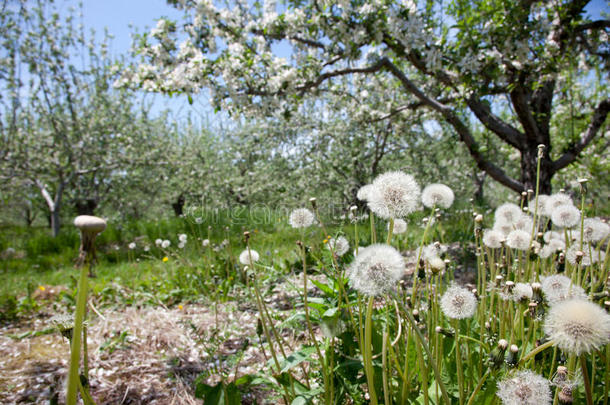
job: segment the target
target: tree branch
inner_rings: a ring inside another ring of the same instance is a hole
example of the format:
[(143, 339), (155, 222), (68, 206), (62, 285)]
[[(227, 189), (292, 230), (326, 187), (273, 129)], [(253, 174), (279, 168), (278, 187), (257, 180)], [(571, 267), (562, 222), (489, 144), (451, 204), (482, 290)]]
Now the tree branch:
[(484, 125), (488, 129), (493, 132), (510, 145), (520, 150), (525, 147), (523, 140), (524, 135), (517, 129), (501, 120), (499, 117), (492, 113), (488, 106), (484, 105), (478, 97), (473, 94), (466, 101), (469, 108)]
[(593, 114), (591, 121), (586, 131), (582, 135), (579, 141), (575, 144), (569, 147), (567, 151), (562, 156), (552, 163), (552, 169), (554, 173), (564, 168), (576, 160), (578, 156), (596, 136), (604, 123), (610, 110), (610, 98), (607, 98), (599, 103)]
[(454, 111), (447, 106), (429, 97), (404, 75), (404, 73), (387, 58), (383, 58), (382, 61), (384, 65), (402, 84), (406, 91), (414, 95), (426, 105), (438, 112), (451, 124), (467, 147), (471, 155), (480, 169), (485, 171), (498, 182), (515, 191), (520, 192), (524, 190), (524, 185), (520, 182), (508, 176), (502, 169), (485, 159), (479, 150), (479, 146), (466, 125), (462, 122)]

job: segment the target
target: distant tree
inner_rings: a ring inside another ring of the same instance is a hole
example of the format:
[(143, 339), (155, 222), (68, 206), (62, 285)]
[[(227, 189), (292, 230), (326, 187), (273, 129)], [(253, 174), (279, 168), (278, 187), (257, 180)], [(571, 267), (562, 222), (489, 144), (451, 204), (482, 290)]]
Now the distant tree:
[[(540, 167), (540, 191), (550, 193), (552, 176), (576, 160), (605, 128), (610, 102), (607, 88), (610, 20), (604, 19), (592, 20), (584, 15), (589, 1), (565, 0), (560, 2), (491, 0), (415, 1), (287, 1), (279, 8), (274, 1), (257, 2), (233, 1), (220, 5), (213, 1), (171, 0), (171, 4), (186, 11), (186, 21), (180, 24), (162, 17), (151, 32), (140, 37), (138, 50), (143, 60), (137, 69), (126, 72), (120, 84), (134, 84), (151, 91), (193, 93), (208, 87), (218, 108), (266, 116), (278, 110), (288, 113), (309, 93), (320, 95), (345, 75), (376, 75), (388, 81), (388, 85), (435, 113), (436, 117), (451, 126), (480, 170), (505, 186), (517, 192), (535, 188), (538, 144), (547, 146)], [(496, 138), (519, 154), (518, 176), (512, 176), (510, 166), (485, 149), (475, 132)], [(289, 55), (282, 56), (273, 51), (278, 44), (291, 46)], [(567, 107), (572, 112), (560, 122), (554, 119), (558, 111)], [(352, 87), (344, 90), (356, 97), (359, 90)], [(485, 131), (476, 130), (475, 122), (484, 127)]]

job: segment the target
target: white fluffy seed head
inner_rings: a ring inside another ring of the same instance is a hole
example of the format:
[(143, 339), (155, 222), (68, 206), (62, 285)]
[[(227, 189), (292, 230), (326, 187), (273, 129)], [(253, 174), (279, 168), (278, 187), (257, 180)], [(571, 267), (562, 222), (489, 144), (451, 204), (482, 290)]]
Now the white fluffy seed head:
[(431, 269), (435, 272), (442, 272), (446, 269), (446, 265), (445, 261), (441, 258), (437, 256), (430, 258), (427, 261)]
[[(547, 200), (549, 196), (545, 194), (539, 194), (538, 197), (538, 208), (537, 215), (540, 216), (548, 216), (544, 210), (546, 201)], [(536, 202), (535, 198), (532, 198), (528, 203), (528, 211), (533, 214), (534, 213), (536, 209), (535, 202)]]
[(548, 243), (551, 239), (557, 239), (562, 240), (564, 239), (564, 235), (561, 233), (554, 231), (549, 231), (545, 232), (543, 237), (544, 241)]
[(315, 218), (313, 213), (308, 209), (304, 208), (300, 208), (293, 211), (290, 215), (289, 220), (289, 224), (294, 228), (305, 228), (311, 226), (314, 222)]
[(561, 350), (579, 355), (596, 350), (610, 343), (610, 315), (603, 309), (594, 303), (583, 299), (570, 299), (551, 306), (544, 323), (544, 332)]
[(503, 233), (499, 231), (491, 229), (486, 229), (483, 234), (483, 242), (487, 247), (492, 248), (499, 248), (502, 246), (502, 242), (506, 239)]
[(610, 232), (610, 225), (602, 221), (598, 218), (588, 218), (583, 221), (583, 240), (589, 242), (596, 242), (601, 240), (607, 237)]
[(422, 193), (422, 201), (423, 205), (429, 208), (435, 207), (439, 207), (447, 209), (453, 204), (454, 198), (454, 194), (451, 188), (443, 184), (435, 183), (436, 184), (431, 184), (425, 187)]
[(184, 242), (184, 243), (186, 242), (188, 238), (187, 234), (180, 234), (179, 233), (178, 238), (180, 242)]
[(350, 246), (348, 241), (345, 237), (341, 236), (337, 237), (339, 238), (331, 238), (328, 242), (328, 248), (332, 250), (338, 257), (342, 256), (349, 251), (349, 246)]
[(539, 250), (538, 255), (542, 258), (547, 258), (558, 251), (565, 250), (565, 243), (563, 240), (555, 239), (551, 239), (543, 248)]
[(523, 230), (529, 232), (531, 232), (533, 228), (533, 219), (532, 217), (528, 215), (523, 213), (514, 223), (513, 225), (514, 229)]
[(161, 243), (161, 248), (166, 249), (171, 245), (171, 242), (168, 240), (163, 240)]
[(573, 205), (572, 199), (569, 195), (559, 192), (561, 193), (556, 193), (551, 195), (546, 199), (544, 207), (544, 212), (548, 218), (551, 216), (553, 211), (558, 207), (562, 205)]
[(497, 386), (497, 395), (502, 401), (502, 405), (548, 405), (552, 403), (551, 391), (549, 381), (543, 377), (529, 370), (520, 370), (511, 376), (499, 382)]
[(530, 233), (526, 231), (517, 229), (509, 233), (506, 238), (506, 243), (510, 248), (520, 250), (527, 250), (530, 246)]
[(551, 306), (560, 302), (574, 298), (579, 298), (586, 299), (587, 296), (583, 288), (572, 283), (571, 279), (563, 275), (558, 274), (546, 277), (542, 277), (541, 282), (541, 289), (547, 301)]
[(551, 215), (551, 219), (554, 225), (561, 228), (570, 228), (575, 226), (580, 223), (581, 214), (579, 209), (570, 204), (563, 204), (554, 209)]
[(406, 232), (407, 228), (407, 222), (404, 220), (399, 218), (394, 220), (393, 234), (402, 234)]
[(251, 250), (245, 249), (247, 250), (242, 251), (239, 257), (239, 260), (241, 264), (253, 267), (253, 264), (259, 260), (259, 255), (257, 251), (250, 249)]
[(419, 186), (413, 177), (402, 172), (397, 171), (385, 173), (377, 177), (373, 182), (374, 190), (370, 192), (368, 201), (369, 207), (375, 214), (384, 219), (397, 218), (401, 218), (416, 210), (418, 205), (421, 192)]
[(566, 259), (570, 264), (575, 265), (578, 263), (578, 256), (580, 256), (580, 266), (586, 267), (596, 262), (597, 256), (593, 254), (593, 257), (590, 255), (591, 249), (588, 243), (583, 243), (582, 248), (579, 247), (579, 243), (575, 243), (570, 246), (566, 252)]
[(360, 249), (354, 260), (349, 267), (347, 271), (347, 275), (351, 286), (362, 294), (369, 296), (377, 296), (393, 290), (405, 271), (405, 263), (401, 254), (394, 248), (388, 245), (382, 244), (376, 244)]
[(521, 216), (523, 214), (520, 207), (515, 204), (511, 203), (504, 203), (497, 208), (495, 212), (494, 217), (496, 223), (509, 224), (514, 224)]
[(440, 302), (441, 309), (446, 316), (452, 319), (463, 319), (473, 317), (477, 308), (477, 300), (475, 295), (467, 289), (456, 285), (449, 287), (443, 295)]
[(372, 184), (367, 184), (361, 187), (360, 187), (356, 195), (358, 200), (363, 201), (369, 201), (370, 194), (374, 191), (374, 188)]
[(533, 289), (529, 284), (525, 283), (517, 282), (514, 286), (512, 290), (512, 299), (517, 302), (529, 302), (533, 295)]

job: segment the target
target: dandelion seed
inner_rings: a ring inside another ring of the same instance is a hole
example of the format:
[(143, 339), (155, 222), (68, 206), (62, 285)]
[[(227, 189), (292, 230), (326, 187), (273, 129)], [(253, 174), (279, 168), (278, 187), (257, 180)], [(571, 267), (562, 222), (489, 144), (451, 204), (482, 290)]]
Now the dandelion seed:
[(551, 195), (546, 199), (544, 209), (545, 216), (550, 217), (556, 208), (562, 205), (573, 205), (572, 198), (568, 195), (562, 192)]
[(420, 188), (413, 176), (400, 172), (388, 172), (377, 177), (373, 182), (374, 192), (369, 193), (369, 208), (380, 217), (386, 219), (403, 217), (416, 210), (420, 196)]
[(348, 241), (345, 237), (341, 236), (337, 238), (336, 239), (332, 238), (328, 240), (328, 245), (329, 249), (332, 249), (336, 255), (340, 257), (347, 253), (349, 249), (349, 243)]
[(179, 241), (185, 243), (186, 243), (188, 237), (187, 234), (179, 234), (178, 237)]
[(491, 229), (486, 229), (483, 234), (483, 241), (484, 245), (490, 248), (500, 248), (505, 238), (503, 233), (499, 231)]
[(586, 299), (587, 296), (583, 288), (572, 283), (571, 279), (563, 275), (558, 274), (541, 278), (541, 288), (547, 301), (551, 306), (562, 301), (574, 298), (579, 298)]
[(304, 208), (300, 208), (293, 211), (290, 215), (289, 220), (289, 224), (294, 228), (306, 228), (310, 226), (314, 223), (315, 218), (313, 213), (308, 209)]
[[(407, 228), (407, 222), (402, 219), (399, 219), (399, 218), (394, 220), (393, 234), (402, 234), (406, 232)], [(389, 228), (389, 223), (388, 225), (388, 230)]]
[(446, 316), (452, 319), (463, 319), (473, 317), (477, 308), (477, 300), (475, 295), (469, 290), (457, 285), (454, 285), (447, 289), (447, 291), (442, 295), (440, 303), (441, 309)]
[(563, 204), (554, 209), (551, 215), (551, 219), (554, 225), (561, 228), (570, 228), (575, 226), (580, 223), (581, 213), (579, 209), (570, 204)]
[(259, 260), (259, 255), (257, 251), (250, 249), (251, 250), (245, 249), (247, 250), (242, 251), (239, 257), (239, 260), (241, 264), (253, 267), (253, 264)]
[(551, 404), (552, 400), (549, 381), (543, 377), (529, 370), (522, 370), (516, 372), (513, 376), (500, 381), (498, 384), (497, 396), (502, 400), (503, 405), (540, 405)]
[(514, 230), (507, 235), (506, 240), (506, 244), (511, 248), (524, 251), (529, 249), (530, 245), (530, 233), (526, 231), (522, 230)]
[(388, 245), (382, 244), (376, 244), (360, 249), (354, 260), (347, 270), (347, 274), (351, 286), (362, 294), (370, 296), (376, 296), (393, 290), (405, 271), (405, 265), (404, 260), (400, 253), (394, 248)]
[(596, 262), (597, 257), (595, 256), (591, 257), (590, 252), (590, 245), (584, 242), (581, 249), (578, 244), (574, 244), (569, 247), (566, 253), (566, 259), (570, 264), (575, 265), (580, 261), (580, 265), (584, 267), (589, 266)]
[(604, 309), (593, 303), (583, 299), (576, 298), (564, 301), (551, 306), (544, 323), (544, 333), (562, 350), (578, 355), (596, 350), (610, 343), (610, 316)]
[(166, 249), (170, 247), (171, 243), (169, 240), (163, 240), (161, 244), (161, 248)]
[(202, 242), (202, 246), (204, 247), (208, 247), (210, 244), (210, 243), (209, 239), (204, 239)]
[(453, 204), (454, 198), (454, 194), (451, 188), (443, 184), (430, 184), (423, 189), (422, 196), (422, 201), (423, 205), (429, 208), (435, 207), (439, 207), (447, 209)]
[(132, 243), (129, 243), (128, 247), (131, 251), (132, 250), (136, 248), (136, 244), (135, 242), (130, 242)]
[(588, 218), (583, 221), (583, 240), (589, 242), (596, 242), (602, 240), (607, 237), (610, 232), (610, 225), (602, 221), (598, 218)]
[(357, 193), (357, 199), (361, 201), (367, 201), (368, 203), (371, 193), (375, 193), (374, 189), (374, 187), (372, 184), (368, 184), (361, 187), (360, 188)]
[(156, 239), (155, 241), (155, 245), (158, 247), (160, 247), (162, 245), (163, 241), (162, 239)]
[(511, 203), (506, 203), (499, 206), (496, 210), (494, 214), (494, 218), (497, 223), (507, 224), (512, 224), (516, 222), (523, 214), (520, 207), (518, 205)]
[(512, 297), (513, 301), (518, 302), (528, 302), (532, 299), (533, 291), (532, 287), (528, 284), (519, 282), (520, 283), (516, 283), (512, 290)]

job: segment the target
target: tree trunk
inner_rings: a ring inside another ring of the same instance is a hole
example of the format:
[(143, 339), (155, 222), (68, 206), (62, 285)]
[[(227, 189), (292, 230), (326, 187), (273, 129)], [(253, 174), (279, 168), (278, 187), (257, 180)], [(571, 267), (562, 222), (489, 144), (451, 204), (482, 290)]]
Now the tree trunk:
[[(521, 152), (521, 181), (524, 186), (524, 191), (531, 190), (536, 191), (537, 175), (537, 160), (538, 150), (537, 145), (532, 145)], [(539, 194), (551, 194), (552, 189), (551, 180), (554, 173), (552, 169), (552, 164), (547, 152), (545, 151), (540, 163), (539, 188)]]
[(75, 204), (75, 208), (77, 213), (77, 215), (94, 215), (94, 212), (97, 207), (97, 201), (91, 198), (87, 198), (89, 199), (82, 199), (76, 200)]
[(179, 217), (183, 215), (185, 202), (185, 196), (182, 194), (180, 194), (177, 199), (176, 202), (172, 203), (172, 207), (176, 216)]
[(53, 237), (57, 237), (59, 233), (60, 229), (60, 215), (59, 206), (56, 206), (54, 210), (50, 212), (51, 225), (52, 233)]

